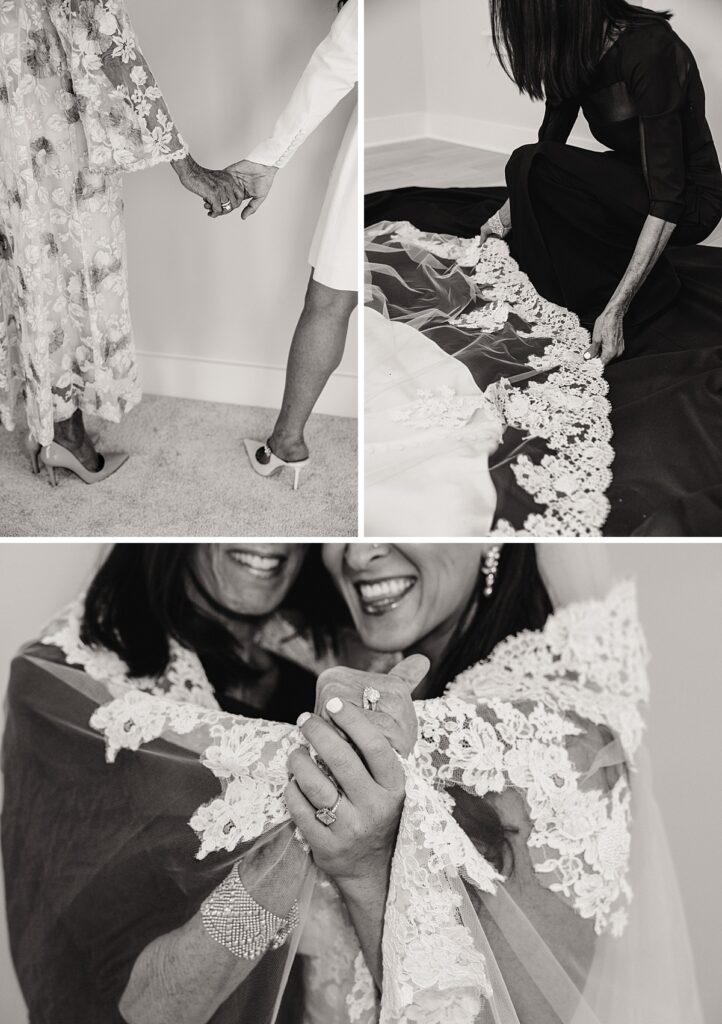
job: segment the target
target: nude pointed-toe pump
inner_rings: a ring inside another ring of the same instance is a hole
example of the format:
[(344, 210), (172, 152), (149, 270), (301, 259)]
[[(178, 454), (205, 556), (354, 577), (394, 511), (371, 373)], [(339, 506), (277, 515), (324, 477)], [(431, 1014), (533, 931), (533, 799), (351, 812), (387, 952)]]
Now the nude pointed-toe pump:
[(56, 442), (52, 442), (50, 445), (43, 447), (39, 453), (38, 460), (47, 470), (49, 481), (52, 486), (57, 486), (57, 469), (64, 469), (76, 475), (87, 484), (98, 483), (114, 474), (128, 459), (128, 454), (120, 452), (100, 455), (101, 465), (97, 471), (89, 471), (72, 452)]
[(282, 460), (273, 453), (267, 443), (249, 439), (244, 439), (244, 444), (252, 469), (260, 476), (269, 477), (279, 473), (284, 469), (288, 468), (294, 470), (293, 490), (298, 490), (299, 480), (301, 472), (309, 463), (310, 459), (289, 462)]

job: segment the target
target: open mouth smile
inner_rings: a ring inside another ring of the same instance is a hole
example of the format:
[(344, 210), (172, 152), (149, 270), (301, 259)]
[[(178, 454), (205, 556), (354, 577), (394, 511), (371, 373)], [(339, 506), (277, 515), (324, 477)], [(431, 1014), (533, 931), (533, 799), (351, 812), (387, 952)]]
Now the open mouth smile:
[(265, 555), (254, 552), (239, 550), (228, 552), (233, 561), (242, 566), (253, 576), (259, 579), (266, 580), (274, 579), (280, 575), (287, 560), (285, 556), (271, 555)]
[(415, 576), (400, 576), (370, 581), (360, 581), (354, 584), (356, 590), (359, 596), (362, 609), (365, 615), (380, 616), (398, 607), (416, 585), (418, 581)]

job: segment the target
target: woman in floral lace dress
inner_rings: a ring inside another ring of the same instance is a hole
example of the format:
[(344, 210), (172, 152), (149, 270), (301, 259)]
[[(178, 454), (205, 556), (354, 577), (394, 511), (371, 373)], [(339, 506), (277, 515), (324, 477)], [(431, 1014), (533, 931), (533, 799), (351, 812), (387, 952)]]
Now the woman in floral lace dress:
[(26, 408), (32, 466), (46, 465), (52, 483), (56, 467), (70, 468), (90, 484), (106, 477), (126, 461), (124, 454), (98, 455), (84, 427), (87, 414), (117, 423), (141, 398), (134, 353), (128, 301), (121, 174), (170, 161), (182, 184), (222, 212), (237, 207), (243, 198), (242, 189), (224, 172), (210, 172), (198, 166), (188, 152), (135, 38), (124, 0), (6, 0), (0, 6), (0, 422), (13, 430), (20, 400)]

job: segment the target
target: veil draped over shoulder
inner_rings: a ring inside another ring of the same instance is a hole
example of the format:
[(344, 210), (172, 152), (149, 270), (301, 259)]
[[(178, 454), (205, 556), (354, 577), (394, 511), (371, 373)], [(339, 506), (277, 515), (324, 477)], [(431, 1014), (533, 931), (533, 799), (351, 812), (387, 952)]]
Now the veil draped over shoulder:
[(383, 221), (367, 229), (366, 468), (366, 530), (369, 535), (485, 536), (489, 534), (543, 536), (599, 536), (610, 509), (605, 493), (611, 482), (612, 447), (607, 392), (601, 362), (582, 358), (591, 340), (576, 315), (541, 298), (515, 263), (504, 240), (493, 238), (485, 242), (420, 231), (408, 223)]
[[(619, 583), (605, 593), (574, 552), (563, 551), (541, 565), (560, 605), (542, 629), (512, 636), (449, 684), (444, 697), (416, 703), (420, 736), (406, 767), (408, 789), (393, 861), (383, 935), (383, 993), (377, 994), (337, 891), (308, 858), (297, 880), (302, 923), (284, 949), (268, 953), (212, 1019), (215, 1024), (241, 1020), (413, 1024), (673, 1024), (702, 1022), (684, 920), (652, 790), (643, 740), (647, 657), (631, 583)], [(176, 646), (165, 680), (130, 680), (116, 655), (86, 649), (79, 640), (77, 607), (64, 615), (14, 662), (4, 756), (8, 795), (3, 817), (12, 951), (26, 997), (40, 1018), (73, 1009), (69, 962), (80, 957), (91, 981), (86, 998), (117, 1002), (136, 957), (151, 940), (186, 922), (239, 857), (258, 844), (272, 844), (271, 864), (281, 866), (295, 840), (283, 801), (288, 753), (304, 739), (295, 727), (220, 712), (195, 656)], [(474, 826), (484, 801), (496, 806), (505, 824), (514, 824), (513, 863), (500, 869), (488, 859)]]

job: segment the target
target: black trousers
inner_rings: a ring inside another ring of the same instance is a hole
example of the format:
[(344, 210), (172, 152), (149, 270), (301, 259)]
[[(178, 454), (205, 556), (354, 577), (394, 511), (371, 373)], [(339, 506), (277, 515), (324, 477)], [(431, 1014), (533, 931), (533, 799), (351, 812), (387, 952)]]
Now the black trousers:
[[(577, 313), (585, 325), (590, 327), (607, 304), (626, 271), (649, 210), (649, 196), (641, 168), (610, 152), (594, 152), (558, 143), (539, 143), (522, 147), (513, 153), (506, 168), (512, 219), (511, 253), (542, 296)], [(682, 286), (670, 260), (663, 254), (631, 305), (624, 326), (632, 327), (652, 319), (675, 300)], [(691, 185), (686, 194), (684, 215), (669, 243), (674, 246), (693, 245), (705, 240), (720, 220), (720, 201)]]

